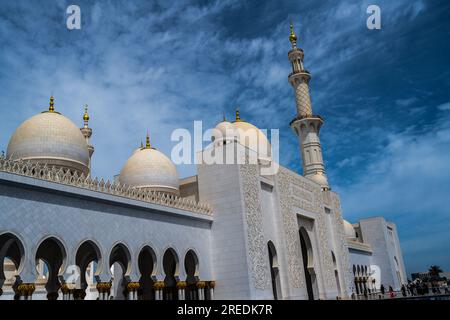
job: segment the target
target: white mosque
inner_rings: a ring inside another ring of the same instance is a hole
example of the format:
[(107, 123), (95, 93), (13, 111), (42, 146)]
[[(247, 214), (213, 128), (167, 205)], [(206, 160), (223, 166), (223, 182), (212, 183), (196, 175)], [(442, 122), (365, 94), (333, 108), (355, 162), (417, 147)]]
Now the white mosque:
[[(297, 45), (297, 38), (291, 25), (289, 60), (293, 67), (288, 79), (294, 90), (297, 112), (290, 125), (299, 139), (303, 176), (279, 165), (277, 172), (266, 174), (261, 168), (273, 165), (269, 142), (263, 132), (237, 115), (234, 122), (223, 121), (217, 125), (211, 144), (197, 155), (201, 158), (213, 154), (226, 155), (232, 154), (243, 159), (232, 164), (197, 164), (197, 175), (180, 180), (175, 166), (167, 156), (151, 146), (149, 136), (144, 146), (134, 150), (118, 176), (111, 181), (92, 177), (90, 171), (94, 148), (90, 140), (92, 134), (87, 108), (83, 117), (84, 125), (81, 129), (56, 110), (53, 97), (47, 110), (28, 119), (17, 128), (9, 142), (6, 154), (0, 158), (0, 299), (56, 299), (195, 300), (224, 299), (334, 299), (366, 294), (378, 290), (381, 284), (397, 289), (407, 281), (396, 226), (381, 217), (370, 218), (351, 224), (342, 218), (339, 195), (331, 190), (326, 175), (319, 136), (324, 120), (313, 113), (309, 92), (310, 73), (303, 66), (304, 52)], [(256, 133), (256, 144), (245, 137), (250, 132)]]

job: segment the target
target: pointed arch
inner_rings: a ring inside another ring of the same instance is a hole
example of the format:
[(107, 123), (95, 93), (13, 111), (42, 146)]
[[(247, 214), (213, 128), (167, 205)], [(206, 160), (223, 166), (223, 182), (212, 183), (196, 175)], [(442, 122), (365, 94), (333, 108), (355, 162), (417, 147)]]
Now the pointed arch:
[(0, 235), (0, 295), (4, 284), (7, 283), (7, 285), (13, 286), (14, 282), (16, 282), (15, 276), (19, 274), (23, 268), (25, 256), (25, 249), (23, 243), (18, 236), (10, 232), (6, 232)]
[(157, 268), (157, 257), (155, 252), (152, 247), (146, 245), (140, 250), (138, 258), (138, 266), (141, 276), (139, 280), (140, 286), (138, 293), (138, 299), (143, 300), (155, 300), (155, 295), (153, 287), (154, 282), (152, 277), (156, 274)]
[(178, 292), (176, 286), (179, 267), (179, 260), (178, 256), (176, 252), (173, 248), (168, 248), (165, 252), (163, 258), (163, 268), (165, 275), (164, 281), (165, 285), (163, 293), (164, 300), (178, 300)]
[(131, 256), (130, 251), (125, 244), (121, 243), (117, 243), (112, 249), (110, 253), (109, 259), (109, 263), (110, 269), (113, 273), (113, 295), (115, 300), (123, 300), (127, 299), (127, 289), (126, 291), (127, 281), (126, 277), (131, 273)]
[[(99, 274), (99, 270), (98, 266), (102, 264), (102, 254), (100, 249), (98, 245), (92, 240), (83, 240), (77, 248), (75, 255), (75, 263), (79, 270), (80, 274), (78, 282), (76, 285), (77, 290), (78, 290), (76, 299), (83, 299), (86, 295), (86, 289), (94, 283), (94, 276)], [(86, 276), (88, 273), (88, 277)]]
[(272, 241), (268, 241), (267, 245), (268, 249), (269, 263), (271, 277), (272, 287), (273, 296), (274, 300), (282, 299), (281, 294), (281, 287), (279, 271), (279, 265), (277, 253), (275, 246)]
[(304, 227), (301, 227), (299, 231), (303, 266), (308, 300), (314, 300), (318, 293), (317, 285), (317, 281), (314, 266), (314, 254), (312, 244), (308, 233)]
[(48, 273), (47, 280), (45, 287), (47, 291), (47, 300), (56, 300), (59, 296), (58, 290), (59, 291), (61, 284), (58, 277), (62, 272), (64, 268), (64, 265), (67, 259), (67, 252), (64, 245), (61, 240), (60, 240), (54, 236), (49, 236), (41, 241), (37, 248), (35, 256), (36, 266), (41, 266), (41, 260), (44, 264), (44, 270)]
[(184, 263), (186, 275), (186, 281), (187, 285), (185, 294), (186, 296), (186, 300), (198, 300), (198, 291), (196, 287), (196, 284), (198, 280), (199, 268), (199, 262), (198, 257), (194, 250), (191, 249), (186, 253)]

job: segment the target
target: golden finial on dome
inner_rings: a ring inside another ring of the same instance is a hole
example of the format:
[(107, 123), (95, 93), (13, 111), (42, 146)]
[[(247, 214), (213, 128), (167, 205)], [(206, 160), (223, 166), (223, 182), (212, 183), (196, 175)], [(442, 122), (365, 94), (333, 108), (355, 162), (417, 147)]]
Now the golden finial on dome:
[(225, 111), (223, 114), (223, 122), (224, 122), (228, 121), (226, 119)]
[(150, 149), (151, 147), (149, 134), (147, 131), (146, 142), (146, 149)]
[(289, 39), (293, 46), (296, 46), (297, 41), (297, 37), (295, 33), (293, 24), (291, 21), (290, 26), (290, 34)]
[(53, 94), (50, 98), (49, 111), (50, 112), (54, 112), (54, 99)]
[(242, 121), (240, 117), (240, 111), (238, 107), (236, 110), (236, 118), (235, 122), (240, 122)]

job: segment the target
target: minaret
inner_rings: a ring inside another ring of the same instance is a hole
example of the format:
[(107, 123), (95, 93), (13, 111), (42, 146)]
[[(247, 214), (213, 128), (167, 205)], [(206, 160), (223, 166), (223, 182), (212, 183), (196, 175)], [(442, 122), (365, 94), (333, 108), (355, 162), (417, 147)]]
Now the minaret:
[(303, 64), (304, 54), (303, 50), (297, 47), (297, 37), (294, 31), (294, 28), (291, 22), (290, 28), (291, 30), (289, 38), (293, 48), (288, 52), (288, 58), (292, 65), (292, 72), (288, 78), (289, 82), (293, 86), (295, 94), (297, 112), (297, 116), (291, 121), (290, 125), (299, 138), (301, 150), (303, 171), (304, 176), (320, 184), (324, 190), (330, 190), (326, 175), (322, 154), (322, 150), (319, 137), (320, 128), (324, 122), (322, 118), (318, 115), (313, 115), (309, 91), (309, 83), (311, 76), (309, 72), (305, 69)]
[(83, 116), (84, 126), (80, 129), (86, 140), (87, 146), (88, 146), (89, 156), (90, 157), (89, 162), (89, 171), (91, 171), (91, 159), (94, 152), (94, 148), (91, 144), (90, 142), (90, 138), (92, 135), (92, 129), (88, 127), (89, 118), (88, 111), (88, 107), (86, 104), (85, 109), (85, 111)]

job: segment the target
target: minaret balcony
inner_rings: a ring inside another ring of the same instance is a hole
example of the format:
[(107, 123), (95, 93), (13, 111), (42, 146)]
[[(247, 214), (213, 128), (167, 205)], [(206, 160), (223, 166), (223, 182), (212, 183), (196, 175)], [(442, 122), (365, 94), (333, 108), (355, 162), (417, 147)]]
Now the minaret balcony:
[(298, 71), (294, 71), (289, 74), (289, 78), (291, 78), (293, 76), (306, 75), (310, 77), (311, 77), (311, 75), (309, 71), (307, 70), (302, 70)]
[(318, 120), (323, 123), (324, 121), (324, 119), (319, 115), (298, 115), (290, 122), (290, 126), (296, 122), (296, 121), (305, 120), (314, 120), (314, 119)]
[(304, 82), (309, 83), (311, 77), (310, 73), (306, 70), (302, 70), (300, 71), (294, 71), (289, 74), (288, 79), (289, 83), (294, 87)]

